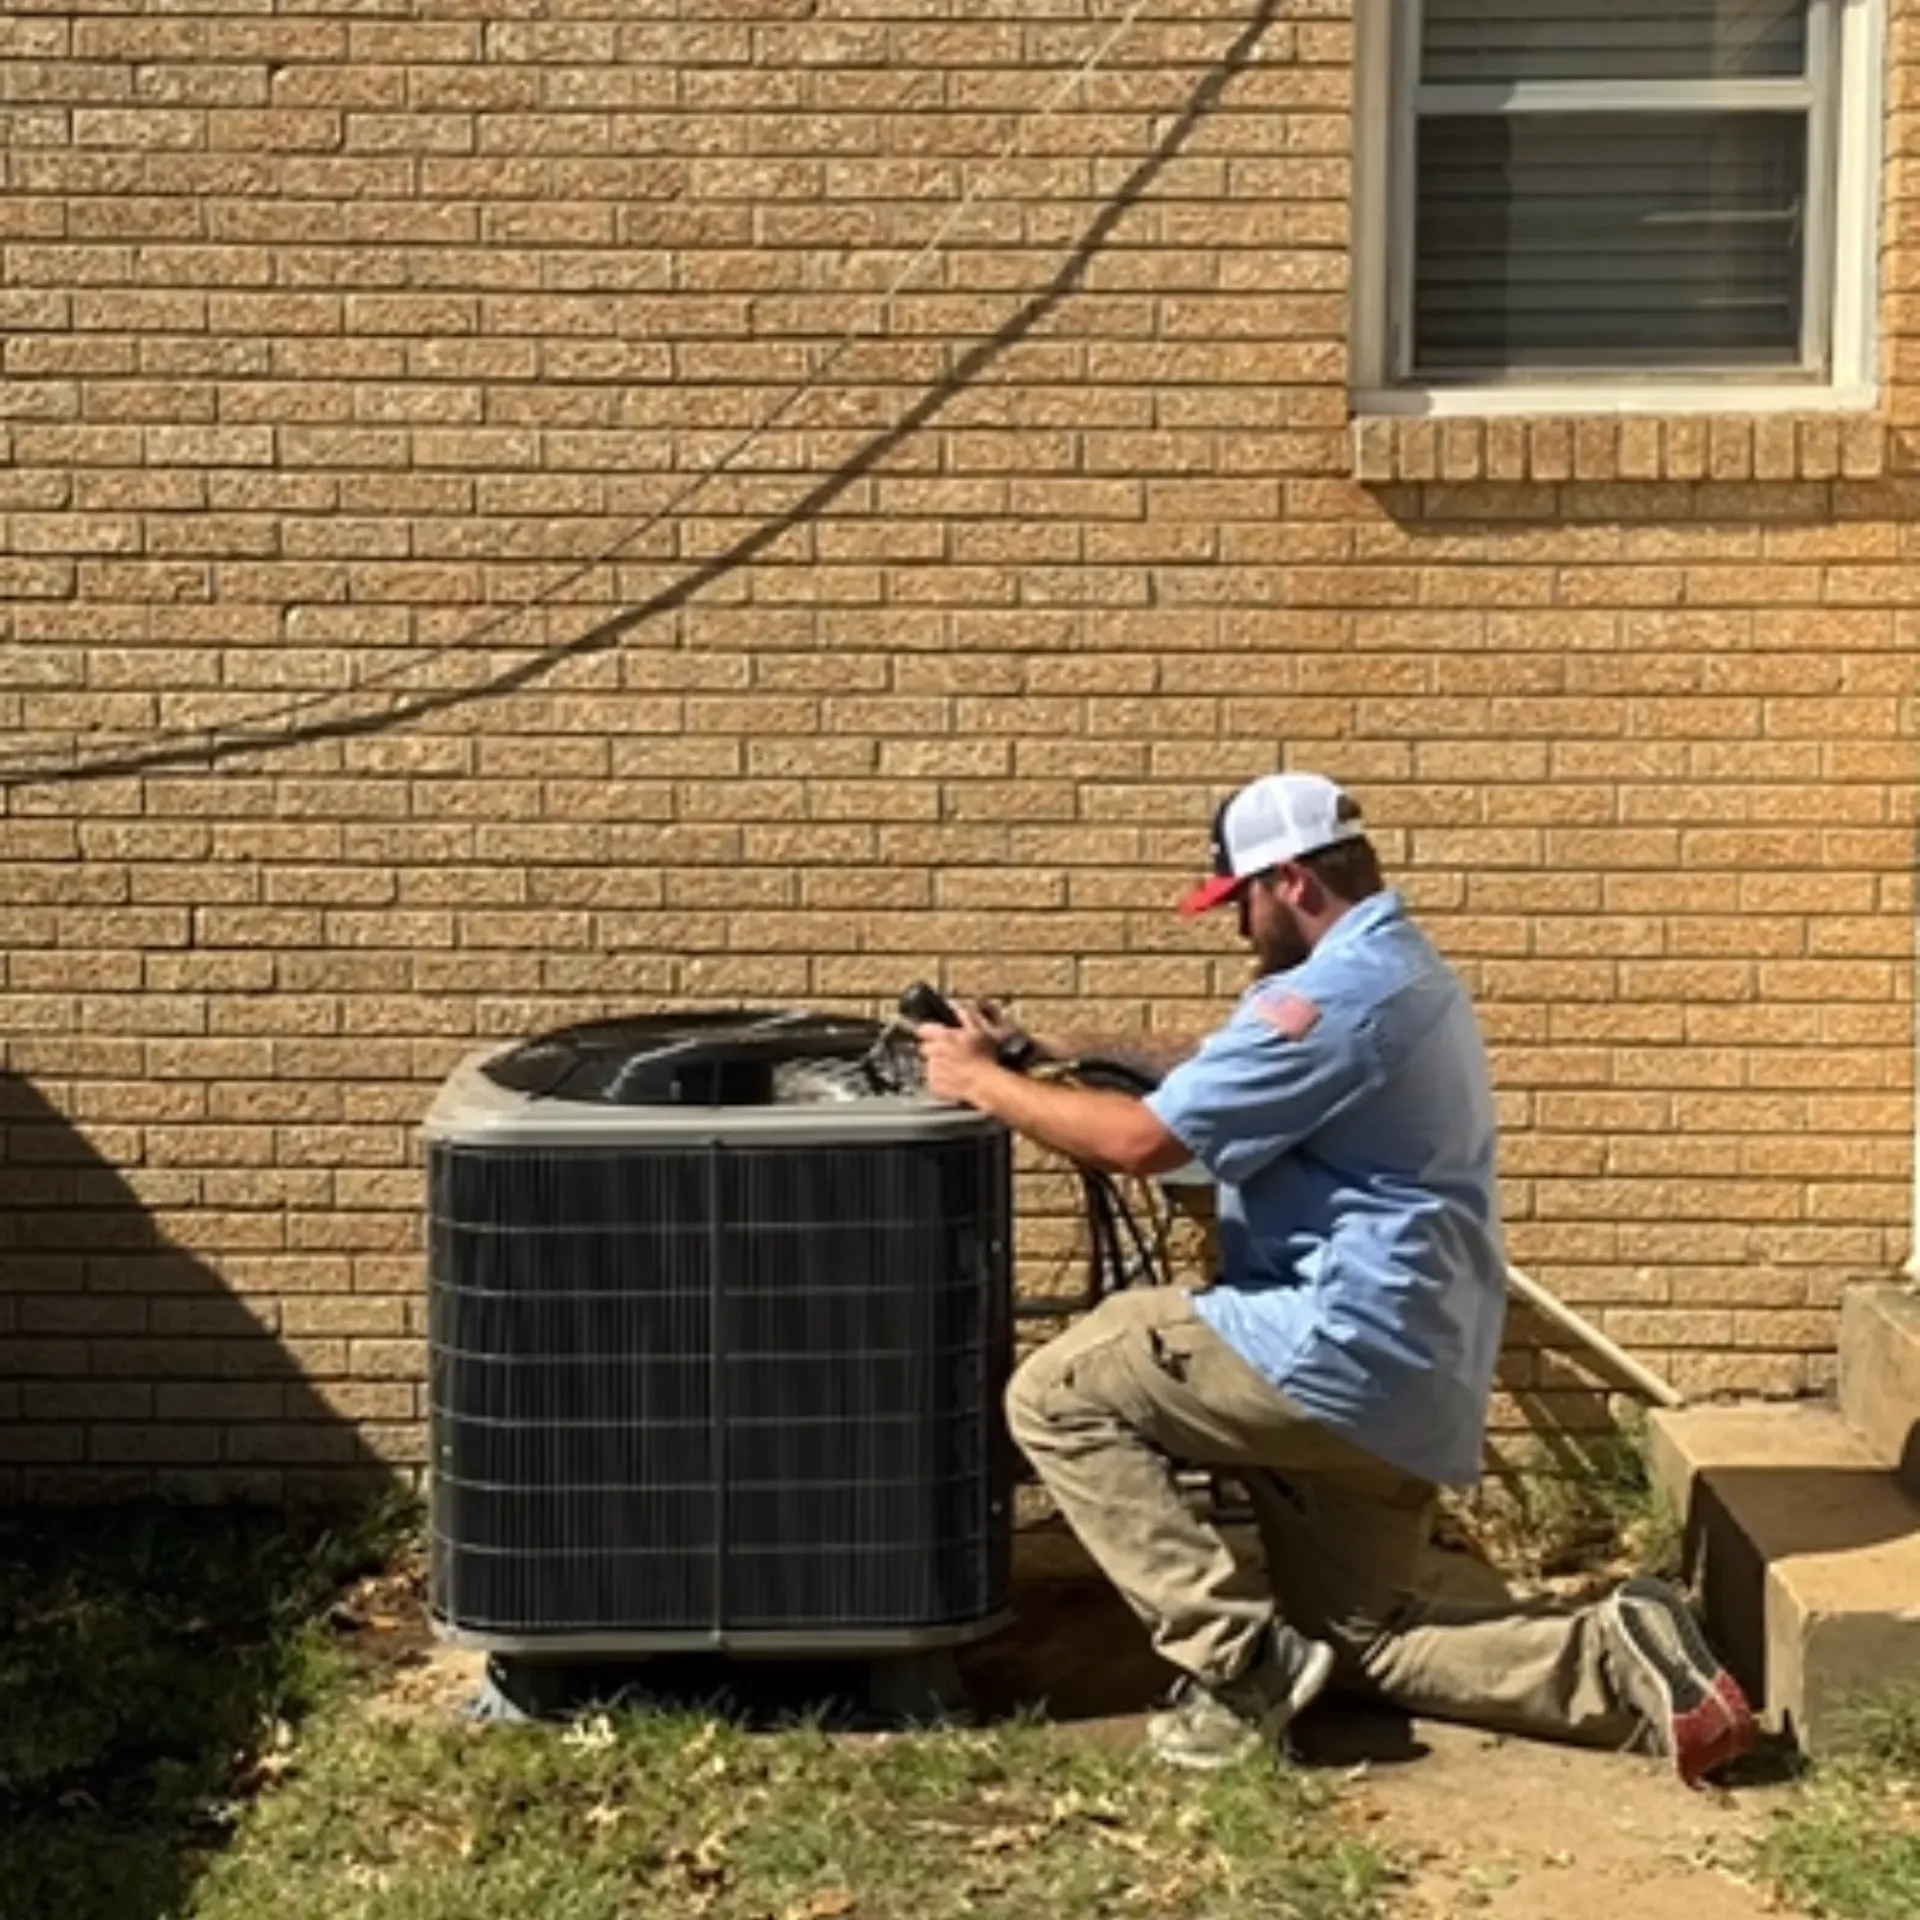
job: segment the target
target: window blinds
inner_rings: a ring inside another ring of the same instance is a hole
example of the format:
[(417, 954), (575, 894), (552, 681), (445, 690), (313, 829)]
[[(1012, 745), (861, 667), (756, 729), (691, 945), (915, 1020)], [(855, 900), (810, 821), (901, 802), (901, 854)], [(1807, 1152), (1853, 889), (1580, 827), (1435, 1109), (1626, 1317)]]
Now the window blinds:
[(1625, 0), (1611, 6), (1564, 0), (1425, 0), (1416, 111), (1411, 318), (1413, 371), (1436, 375), (1774, 368), (1798, 365), (1803, 355), (1806, 224), (1812, 133), (1808, 0)]
[(1806, 67), (1806, 0), (1619, 0), (1612, 6), (1589, 0), (1428, 0), (1424, 8), (1421, 71), (1426, 82), (1699, 80), (1800, 75)]

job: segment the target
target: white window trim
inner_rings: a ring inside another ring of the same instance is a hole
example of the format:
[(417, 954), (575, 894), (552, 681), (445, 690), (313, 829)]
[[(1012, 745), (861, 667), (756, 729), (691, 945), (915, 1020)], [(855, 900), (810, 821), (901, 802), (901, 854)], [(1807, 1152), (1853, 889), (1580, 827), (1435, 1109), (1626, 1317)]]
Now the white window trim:
[[(1357, 0), (1352, 219), (1351, 387), (1353, 412), (1362, 416), (1415, 417), (1868, 412), (1878, 403), (1876, 323), (1887, 29), (1885, 0), (1816, 0), (1838, 14), (1837, 87), (1819, 89), (1831, 108), (1814, 107), (1809, 180), (1809, 250), (1827, 270), (1810, 275), (1813, 300), (1825, 308), (1829, 364), (1824, 378), (1607, 375), (1561, 379), (1423, 384), (1394, 378), (1393, 342), (1410, 338), (1411, 271), (1394, 274), (1395, 259), (1412, 257), (1404, 232), (1414, 206), (1413, 143), (1410, 132), (1419, 61), (1418, 12), (1411, 0)], [(1807, 100), (1806, 80), (1735, 83), (1798, 104)], [(1817, 83), (1832, 36), (1821, 36), (1812, 64)], [(1836, 111), (1837, 124), (1827, 136), (1819, 123)], [(1498, 90), (1510, 106), (1524, 88)]]

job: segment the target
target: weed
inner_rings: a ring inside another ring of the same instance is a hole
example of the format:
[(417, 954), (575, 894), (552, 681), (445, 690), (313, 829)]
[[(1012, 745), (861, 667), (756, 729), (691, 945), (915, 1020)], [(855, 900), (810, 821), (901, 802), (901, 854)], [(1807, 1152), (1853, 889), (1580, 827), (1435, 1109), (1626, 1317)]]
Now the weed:
[(1647, 1459), (1644, 1418), (1627, 1417), (1617, 1432), (1540, 1455), (1453, 1504), (1453, 1524), (1503, 1570), (1524, 1580), (1594, 1586), (1645, 1573), (1677, 1579), (1683, 1564), (1683, 1523), (1652, 1480)]

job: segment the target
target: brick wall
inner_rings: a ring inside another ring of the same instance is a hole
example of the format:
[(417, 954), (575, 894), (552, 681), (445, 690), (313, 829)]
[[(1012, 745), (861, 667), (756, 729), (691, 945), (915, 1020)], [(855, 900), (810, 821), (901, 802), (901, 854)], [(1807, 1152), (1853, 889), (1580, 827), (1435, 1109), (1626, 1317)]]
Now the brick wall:
[[(1574, 429), (1374, 438), (1350, 430), (1344, 391), (1352, 22), (1344, 0), (1154, 0), (1102, 72), (1003, 169), (883, 324), (875, 294), (1116, 13), (1070, 0), (568, 0), (16, 5), (0, 21), (0, 749), (13, 767), (1, 797), (0, 1497), (225, 1485), (271, 1492), (421, 1456), (417, 1118), (449, 1062), (473, 1043), (619, 1007), (740, 997), (872, 1009), (918, 974), (1119, 1025), (1204, 1023), (1244, 978), (1230, 935), (1168, 914), (1221, 791), (1276, 763), (1325, 767), (1357, 787), (1413, 900), (1474, 987), (1498, 1059), (1513, 1256), (1687, 1388), (1795, 1392), (1825, 1380), (1836, 1288), (1905, 1254), (1911, 1135), (1911, 871), (1920, 579), (1905, 428), (1920, 426), (1920, 204), (1913, 197), (1920, 6), (1897, 0), (1888, 170), (1885, 418), (1786, 455), (1776, 427)], [(1581, 1424), (1599, 1413), (1587, 1376), (1518, 1329), (1501, 1417)], [(605, 559), (858, 321), (876, 330), (698, 497)], [(82, 778), (19, 783), (20, 756), (91, 755), (159, 733), (161, 755)], [(205, 755), (197, 730), (279, 710), (271, 741)], [(573, 654), (508, 686), (538, 648)]]

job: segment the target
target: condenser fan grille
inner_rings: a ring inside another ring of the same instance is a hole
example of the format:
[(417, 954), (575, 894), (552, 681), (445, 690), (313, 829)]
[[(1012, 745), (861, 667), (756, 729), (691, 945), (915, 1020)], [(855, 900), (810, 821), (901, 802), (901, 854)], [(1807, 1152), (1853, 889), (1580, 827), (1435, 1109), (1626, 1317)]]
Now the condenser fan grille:
[(802, 1642), (900, 1644), (997, 1617), (1007, 1602), (1010, 1474), (997, 1404), (1010, 1362), (1009, 1160), (1005, 1133), (990, 1124), (933, 1131), (905, 1124), (900, 1138), (809, 1142), (624, 1138), (612, 1144), (499, 1145), (439, 1137), (429, 1150), (434, 1606), (444, 1625), (492, 1646)]
[(485, 1063), (481, 1070), (494, 1085), (538, 1098), (617, 1106), (745, 1106), (766, 1104), (773, 1099), (776, 1069), (805, 1059), (855, 1063), (869, 1052), (883, 1029), (875, 1022), (834, 1016), (760, 1009), (726, 1011), (639, 1015), (575, 1025), (508, 1048)]

